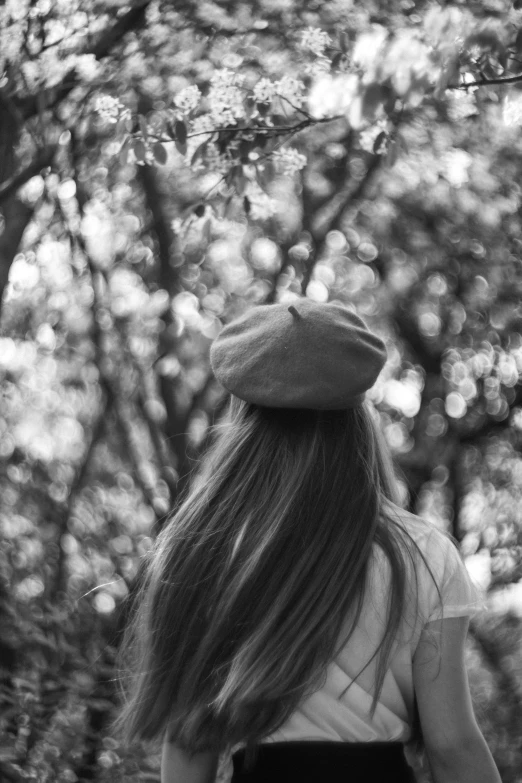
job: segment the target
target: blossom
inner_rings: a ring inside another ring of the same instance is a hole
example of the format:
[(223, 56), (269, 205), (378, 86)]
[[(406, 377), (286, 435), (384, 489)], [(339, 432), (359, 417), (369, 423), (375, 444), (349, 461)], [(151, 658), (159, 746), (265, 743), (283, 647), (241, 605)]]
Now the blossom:
[(274, 215), (277, 205), (275, 200), (265, 193), (255, 180), (249, 180), (245, 188), (244, 194), (248, 199), (250, 206), (249, 216), (254, 220), (265, 220)]
[(117, 98), (107, 95), (96, 96), (94, 108), (97, 111), (101, 118), (107, 122), (114, 123), (118, 121), (121, 112), (125, 107)]
[(307, 162), (306, 156), (300, 153), (295, 148), (287, 147), (276, 151), (271, 155), (278, 169), (287, 176), (291, 176), (303, 168)]
[(320, 57), (308, 63), (304, 67), (304, 73), (314, 78), (319, 77), (324, 74), (329, 73), (332, 64), (330, 60), (326, 57)]
[(181, 90), (174, 99), (175, 104), (183, 113), (188, 113), (197, 108), (201, 97), (201, 92), (196, 85), (191, 85)]
[(231, 170), (234, 165), (234, 161), (228, 156), (220, 153), (219, 150), (215, 144), (208, 144), (205, 155), (205, 159), (208, 170), (222, 175), (226, 175)]
[(266, 78), (261, 78), (255, 85), (253, 89), (253, 97), (256, 101), (263, 102), (270, 101), (274, 96), (276, 92), (276, 88), (273, 82)]
[(328, 74), (323, 74), (316, 79), (312, 86), (308, 96), (308, 108), (311, 115), (318, 119), (343, 114), (350, 108), (359, 90), (359, 77), (355, 74), (339, 74), (335, 76)]
[(309, 51), (319, 57), (323, 56), (325, 48), (332, 43), (330, 36), (324, 31), (319, 28), (309, 26), (302, 34), (300, 45), (302, 49)]
[(240, 89), (245, 77), (228, 69), (222, 69), (215, 72), (211, 78), (211, 86), (208, 95), (208, 100), (210, 108), (210, 115), (215, 124), (232, 125), (236, 124), (238, 118), (244, 117), (245, 113), (243, 102), (243, 91)]
[[(197, 146), (210, 138), (215, 126), (211, 118), (208, 114), (202, 114), (194, 119), (191, 124), (191, 128), (190, 135), (196, 138), (193, 139), (189, 137), (188, 141), (194, 141), (195, 146)], [(208, 130), (208, 136), (202, 134)]]
[(295, 106), (300, 107), (303, 101), (304, 83), (290, 76), (286, 75), (274, 84), (275, 91), (278, 96), (287, 100)]
[(384, 27), (380, 25), (373, 25), (373, 29), (369, 32), (362, 33), (357, 37), (352, 55), (352, 61), (355, 66), (360, 68), (365, 72), (372, 71), (382, 58), (382, 53), (388, 38), (388, 30)]
[(448, 96), (448, 114), (453, 121), (457, 121), (476, 114), (478, 113), (475, 96), (470, 90), (450, 90)]

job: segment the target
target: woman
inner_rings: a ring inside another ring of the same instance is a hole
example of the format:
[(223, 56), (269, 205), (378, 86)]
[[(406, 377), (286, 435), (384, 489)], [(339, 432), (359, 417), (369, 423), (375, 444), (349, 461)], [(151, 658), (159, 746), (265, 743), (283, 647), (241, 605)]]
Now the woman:
[(500, 783), (498, 772), (473, 715), (463, 657), (468, 618), (480, 602), (451, 538), (400, 506), (391, 460), (365, 391), (373, 385), (387, 358), (384, 344), (351, 310), (340, 304), (319, 304), (303, 298), (293, 305), (259, 306), (227, 325), (211, 347), (214, 375), (231, 394), (228, 416), (215, 429), (215, 441), (202, 460), (186, 496), (161, 533), (148, 556), (134, 614), (121, 652), (128, 668), (127, 702), (118, 722), (128, 739), (162, 740), (162, 783), (209, 783), (215, 779), (219, 760), (228, 760), (233, 783), (379, 780), (399, 783), (415, 779), (404, 752), (407, 743), (423, 742), (435, 783)]

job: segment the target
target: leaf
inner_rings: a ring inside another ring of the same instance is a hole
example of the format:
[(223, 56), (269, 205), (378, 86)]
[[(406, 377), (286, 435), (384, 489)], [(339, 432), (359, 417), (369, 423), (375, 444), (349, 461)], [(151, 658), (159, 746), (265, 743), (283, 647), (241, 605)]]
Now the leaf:
[(244, 174), (242, 166), (237, 166), (231, 170), (230, 175), (230, 183), (234, 188), (237, 194), (238, 195), (242, 195), (246, 186), (248, 183), (248, 181)]
[(220, 154), (224, 154), (230, 146), (231, 142), (235, 139), (239, 132), (235, 127), (228, 126), (224, 129), (218, 134), (216, 144), (220, 153)]
[(171, 139), (176, 139), (176, 132), (172, 122), (168, 121), (167, 121), (165, 129), (167, 134), (168, 134)]
[(522, 9), (522, 0), (514, 0), (513, 4), (513, 8), (516, 10), (518, 10)]
[(359, 91), (354, 98), (348, 112), (348, 118), (351, 125), (356, 129), (360, 128), (366, 122), (373, 123), (382, 111), (383, 105), (383, 101), (389, 99), (389, 89), (384, 87), (375, 81), (365, 87), (360, 85)]
[(203, 156), (203, 154), (208, 143), (207, 141), (206, 141), (201, 144), (197, 146), (190, 160), (190, 164), (192, 165)]
[(394, 110), (397, 98), (396, 93), (390, 85), (381, 85), (382, 93), (382, 99), (384, 110), (388, 115)]
[(186, 124), (182, 121), (178, 119), (175, 124), (174, 128), (176, 140), (182, 145), (186, 143), (187, 137), (187, 128)]
[(205, 221), (203, 225), (202, 231), (202, 235), (204, 240), (207, 245), (211, 243), (212, 237), (212, 231), (211, 233), (212, 226), (212, 222), (209, 216)]
[(351, 43), (349, 34), (345, 31), (341, 31), (339, 38), (339, 44), (341, 49), (344, 54), (348, 53), (350, 49)]
[(238, 150), (240, 159), (242, 163), (249, 163), (249, 153), (254, 149), (254, 143), (251, 141), (247, 141), (243, 139), (240, 143)]
[(243, 207), (246, 215), (250, 215), (251, 205), (249, 198), (246, 196), (244, 196), (243, 201)]
[(132, 141), (131, 137), (127, 137), (124, 141), (120, 149), (119, 158), (121, 165), (126, 165), (128, 161), (129, 152), (132, 147)]
[(477, 46), (483, 49), (494, 51), (503, 46), (496, 32), (491, 29), (485, 29), (474, 32), (467, 37), (464, 42), (464, 47), (469, 48)]
[(269, 134), (267, 133), (258, 133), (255, 138), (255, 146), (256, 146), (261, 149), (264, 149), (269, 139)]
[(332, 70), (336, 69), (347, 63), (347, 58), (345, 52), (337, 52), (332, 59)]
[(129, 132), (131, 131), (132, 127), (132, 119), (128, 115), (119, 118), (115, 126), (115, 135), (121, 135), (125, 136)]
[(385, 164), (387, 168), (392, 168), (395, 164), (397, 162), (399, 150), (399, 146), (396, 139), (389, 144), (387, 153), (385, 159)]
[(490, 52), (495, 54), (501, 64), (504, 66), (506, 61), (507, 53), (506, 47), (500, 38), (496, 30), (486, 26), (485, 28), (473, 33), (466, 38), (464, 42), (464, 48), (468, 50), (477, 47), (485, 52)]
[(261, 116), (266, 116), (268, 113), (270, 109), (271, 105), (271, 101), (262, 101), (264, 102), (258, 101), (256, 105), (257, 110)]
[(204, 204), (200, 204), (194, 209), (194, 213), (197, 217), (202, 218), (205, 213), (205, 206)]
[(144, 143), (141, 139), (136, 139), (138, 140), (134, 140), (133, 146), (133, 150), (137, 160), (141, 162), (144, 162), (146, 158), (146, 147)]
[(185, 156), (187, 151), (187, 145), (186, 141), (182, 143), (177, 139), (176, 138), (175, 144), (176, 148), (181, 155)]
[(254, 109), (256, 107), (256, 103), (254, 99), (250, 94), (249, 96), (248, 96), (244, 99), (243, 104), (245, 108), (245, 112), (247, 115), (251, 113)]
[(453, 56), (448, 58), (445, 64), (441, 68), (434, 93), (434, 97), (438, 99), (442, 97), (448, 85), (454, 81), (458, 80), (460, 65), (459, 54), (455, 53)]
[(283, 114), (279, 113), (274, 113), (271, 117), (272, 122), (276, 126), (282, 126), (287, 125), (288, 121), (287, 117)]
[(372, 150), (374, 154), (380, 154), (381, 148), (384, 144), (387, 137), (387, 133), (385, 131), (381, 131), (377, 136), (374, 141)]
[(268, 189), (272, 180), (274, 171), (274, 164), (270, 161), (268, 161), (261, 166), (256, 166), (255, 171), (255, 177), (257, 182), (259, 186), (264, 192), (268, 192)]
[(152, 147), (152, 152), (155, 159), (160, 165), (165, 165), (167, 161), (167, 152), (164, 146), (161, 142), (155, 142)]

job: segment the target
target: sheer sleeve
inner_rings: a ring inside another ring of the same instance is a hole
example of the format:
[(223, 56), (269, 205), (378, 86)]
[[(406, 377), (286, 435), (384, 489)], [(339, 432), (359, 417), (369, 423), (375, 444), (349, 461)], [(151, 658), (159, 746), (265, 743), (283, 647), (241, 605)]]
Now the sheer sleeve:
[(427, 593), (426, 622), (452, 617), (471, 616), (485, 607), (485, 594), (472, 580), (456, 546), (449, 537), (440, 531), (436, 531), (436, 536), (431, 537), (430, 546), (428, 552), (428, 563), (434, 566), (433, 571), (435, 582), (431, 579)]

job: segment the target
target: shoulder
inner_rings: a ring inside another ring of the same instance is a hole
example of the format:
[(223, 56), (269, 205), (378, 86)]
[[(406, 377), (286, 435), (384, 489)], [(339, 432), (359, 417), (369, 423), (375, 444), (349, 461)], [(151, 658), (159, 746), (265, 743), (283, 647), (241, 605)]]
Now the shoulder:
[(416, 552), (416, 562), (419, 567), (429, 572), (432, 579), (440, 586), (458, 571), (463, 573), (466, 569), (458, 548), (458, 543), (450, 533), (426, 519), (398, 508), (400, 522), (408, 538), (414, 542), (413, 547)]
[(405, 538), (412, 542), (410, 562), (412, 566), (411, 572), (417, 586), (418, 608), (421, 619), (425, 622), (437, 619), (469, 615), (483, 607), (484, 599), (482, 592), (472, 581), (459, 551), (457, 543), (451, 535), (427, 520), (396, 506), (395, 515), (398, 523), (406, 533)]
[[(406, 596), (411, 610), (416, 614), (415, 606), (425, 607), (433, 602), (433, 594), (437, 594), (443, 582), (448, 554), (451, 547), (458, 554), (455, 546), (445, 532), (438, 529), (433, 523), (388, 501), (383, 508), (381, 520), (386, 538), (391, 537), (400, 556), (401, 568), (405, 570), (406, 584)], [(391, 563), (383, 548), (380, 546), (375, 549), (375, 565), (380, 579), (388, 584), (391, 577)]]
[(458, 555), (457, 547), (451, 536), (433, 523), (394, 504), (388, 503), (384, 509), (385, 516), (399, 527), (404, 534), (402, 538), (406, 544), (411, 544), (408, 548), (412, 551), (416, 561), (427, 560), (430, 567), (437, 572), (443, 571), (448, 557), (454, 553)]

